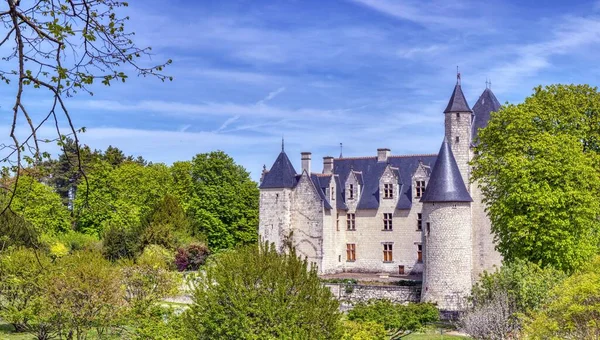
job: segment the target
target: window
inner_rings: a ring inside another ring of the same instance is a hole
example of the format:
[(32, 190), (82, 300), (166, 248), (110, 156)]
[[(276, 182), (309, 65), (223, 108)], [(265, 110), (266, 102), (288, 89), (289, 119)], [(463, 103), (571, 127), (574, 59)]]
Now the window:
[(427, 236), (429, 236), (430, 232), (430, 222), (428, 222), (426, 223), (427, 231)]
[(455, 142), (458, 143), (459, 143), (460, 138), (458, 137), (460, 136), (456, 136), (455, 138)]
[(355, 214), (353, 213), (348, 213), (347, 216), (347, 230), (352, 230), (352, 231), (356, 229), (355, 218)]
[(422, 197), (425, 191), (425, 181), (419, 180), (421, 181), (416, 181), (416, 197)]
[(383, 246), (383, 261), (386, 262), (392, 262), (393, 260), (392, 254), (393, 250), (393, 244), (391, 243), (384, 243)]
[(340, 230), (339, 225), (339, 211), (336, 215), (336, 231), (339, 231)]
[(389, 230), (391, 231), (393, 226), (392, 223), (392, 217), (393, 217), (392, 213), (385, 213), (383, 214), (384, 218), (383, 220), (384, 224), (384, 230)]
[(384, 184), (384, 198), (389, 199), (393, 198), (393, 184)]
[(456, 114), (456, 118), (460, 118), (460, 114), (458, 111)]
[(353, 184), (349, 184), (349, 199), (354, 199), (354, 188)]
[(331, 200), (335, 200), (335, 187), (331, 187), (330, 194), (331, 192)]
[(418, 213), (417, 216), (417, 231), (421, 231), (422, 229), (422, 213)]
[(356, 257), (356, 245), (354, 244), (347, 244), (347, 261), (355, 261)]
[(417, 253), (417, 260), (418, 262), (422, 262), (422, 245), (420, 244), (418, 244), (417, 247), (418, 248)]

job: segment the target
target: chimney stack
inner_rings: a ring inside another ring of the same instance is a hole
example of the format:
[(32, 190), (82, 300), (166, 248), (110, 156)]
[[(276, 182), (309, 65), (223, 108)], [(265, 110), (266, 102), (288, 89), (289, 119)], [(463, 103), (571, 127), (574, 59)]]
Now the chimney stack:
[(380, 162), (386, 162), (391, 153), (390, 149), (388, 148), (381, 148), (377, 149), (377, 161)]
[(333, 162), (334, 158), (330, 156), (327, 156), (323, 157), (323, 174), (332, 174), (333, 172)]
[(311, 152), (301, 152), (301, 159), (302, 167), (302, 171), (306, 171), (310, 176), (311, 172)]

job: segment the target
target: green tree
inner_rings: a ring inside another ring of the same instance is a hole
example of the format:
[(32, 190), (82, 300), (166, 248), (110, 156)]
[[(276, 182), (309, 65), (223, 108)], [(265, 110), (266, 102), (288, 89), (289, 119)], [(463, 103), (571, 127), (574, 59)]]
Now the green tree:
[(598, 253), (600, 220), (600, 165), (598, 153), (600, 136), (600, 94), (597, 89), (586, 85), (554, 85), (535, 89), (534, 94), (518, 105), (507, 105), (498, 112), (494, 113), (487, 127), (479, 132), (479, 143), (475, 150), (473, 178), (480, 183), (497, 242), (497, 248), (508, 262), (523, 259), (569, 271), (573, 270)]
[(299, 259), (293, 249), (288, 255), (278, 253), (274, 246), (265, 244), (259, 246), (251, 245), (221, 253), (211, 258), (193, 291), (193, 303), (186, 313), (186, 325), (197, 339), (278, 339), (287, 338), (310, 339), (338, 339), (341, 335), (339, 305), (327, 287), (322, 286), (314, 267), (309, 269), (306, 260)]
[(403, 305), (386, 300), (370, 300), (367, 302), (356, 304), (352, 310), (347, 314), (350, 321), (365, 322), (375, 322), (382, 325), (387, 332), (389, 336), (395, 337), (419, 330), (423, 328), (428, 323), (434, 322), (439, 320), (439, 312), (433, 304), (427, 303), (423, 303)]
[(600, 257), (596, 257), (593, 261), (580, 271), (565, 280), (551, 291), (549, 295), (549, 302), (540, 310), (535, 312), (524, 328), (525, 338), (536, 339), (598, 339), (600, 335)]
[(249, 244), (257, 241), (258, 215), (258, 206), (259, 192), (256, 183), (252, 181), (248, 173), (242, 166), (235, 164), (233, 159), (220, 150), (212, 153), (198, 154), (193, 159), (191, 165), (193, 192), (190, 205), (190, 214), (195, 220), (196, 232), (206, 235), (210, 249), (216, 250), (228, 248), (241, 244)]
[(385, 329), (383, 325), (373, 321), (360, 322), (356, 321), (347, 321), (349, 320), (343, 322), (344, 328), (344, 332), (342, 338), (344, 340), (385, 340), (389, 338)]
[(43, 294), (45, 285), (46, 271), (50, 266), (50, 259), (43, 253), (26, 248), (19, 248), (4, 252), (0, 252), (0, 318), (13, 325), (17, 332), (22, 332), (28, 330), (28, 327), (32, 326), (30, 322), (41, 312), (43, 304), (40, 298)]
[(16, 191), (11, 207), (12, 211), (34, 227), (38, 233), (45, 233), (54, 234), (64, 232), (71, 229), (71, 221), (68, 210), (62, 203), (60, 196), (49, 186), (39, 182), (30, 176), (20, 175), (20, 184)]
[(173, 249), (178, 246), (178, 240), (191, 232), (190, 227), (190, 222), (178, 201), (174, 195), (166, 194), (161, 200), (157, 202), (152, 211), (143, 218), (141, 223), (140, 238), (141, 246), (144, 247), (147, 245), (154, 244), (166, 247), (166, 248)]

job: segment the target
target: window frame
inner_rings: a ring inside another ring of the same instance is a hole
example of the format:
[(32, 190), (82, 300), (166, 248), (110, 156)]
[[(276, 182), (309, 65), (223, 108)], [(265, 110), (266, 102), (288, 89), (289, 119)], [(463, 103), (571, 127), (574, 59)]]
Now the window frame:
[(347, 262), (355, 262), (356, 260), (356, 244), (354, 243), (346, 243)]
[(393, 243), (389, 242), (385, 242), (387, 243), (383, 243), (383, 262), (386, 263), (392, 263), (393, 261)]
[(423, 262), (422, 251), (422, 244), (417, 244), (417, 261), (418, 263), (422, 263)]
[(393, 213), (383, 213), (383, 231), (393, 231)]
[(417, 213), (417, 231), (422, 231), (423, 220), (422, 217), (422, 213)]
[(356, 229), (356, 214), (354, 213), (347, 213), (347, 230), (350, 231), (355, 231)]
[(354, 198), (354, 186), (353, 184), (349, 184), (349, 200), (353, 200)]
[(394, 194), (393, 191), (394, 187), (393, 183), (384, 183), (384, 199), (392, 199), (394, 198)]
[(424, 195), (426, 186), (426, 181), (424, 180), (416, 180), (415, 183), (415, 197), (418, 198), (422, 197)]

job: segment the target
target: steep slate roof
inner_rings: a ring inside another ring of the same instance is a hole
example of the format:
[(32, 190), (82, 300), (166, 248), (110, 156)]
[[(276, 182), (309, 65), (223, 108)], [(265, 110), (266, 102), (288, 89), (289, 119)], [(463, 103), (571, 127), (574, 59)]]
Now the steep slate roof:
[(457, 83), (454, 89), (444, 113), (457, 112), (472, 112), (461, 89), (461, 85)]
[(351, 170), (362, 172), (362, 178), (363, 182), (360, 199), (357, 206), (358, 209), (377, 209), (379, 205), (379, 182), (380, 178), (388, 164), (398, 169), (399, 176), (400, 194), (397, 207), (399, 209), (409, 209), (412, 204), (411, 186), (412, 176), (416, 169), (420, 160), (427, 165), (432, 165), (436, 159), (436, 155), (412, 155), (410, 156), (390, 156), (387, 162), (377, 162), (377, 157), (343, 158), (338, 158), (334, 159), (334, 167), (333, 172), (339, 175), (339, 180), (342, 188), (348, 177)]
[(340, 177), (336, 175), (334, 178), (336, 185), (337, 189), (336, 194), (336, 208), (340, 210), (348, 210), (348, 208), (345, 202), (344, 192), (343, 188), (344, 188), (340, 180)]
[(427, 186), (424, 194), (421, 199), (421, 202), (472, 202), (473, 200), (468, 192), (449, 144), (445, 138), (434, 166)]
[(261, 189), (270, 188), (293, 188), (297, 183), (296, 172), (293, 166), (284, 151), (282, 151), (277, 158), (274, 163), (270, 170), (265, 174), (262, 182), (260, 186)]
[[(310, 177), (312, 181), (315, 186), (316, 190), (324, 204), (325, 209), (332, 209), (332, 208), (326, 197), (325, 193), (325, 189), (329, 186), (329, 181), (330, 183), (331, 176), (317, 176), (319, 175), (313, 173)], [(325, 186), (322, 185), (325, 184)]]
[(493, 93), (490, 88), (486, 88), (477, 101), (473, 108), (474, 116), (472, 127), (472, 141), (475, 142), (478, 134), (478, 129), (486, 127), (490, 119), (490, 114), (500, 109), (501, 105)]

